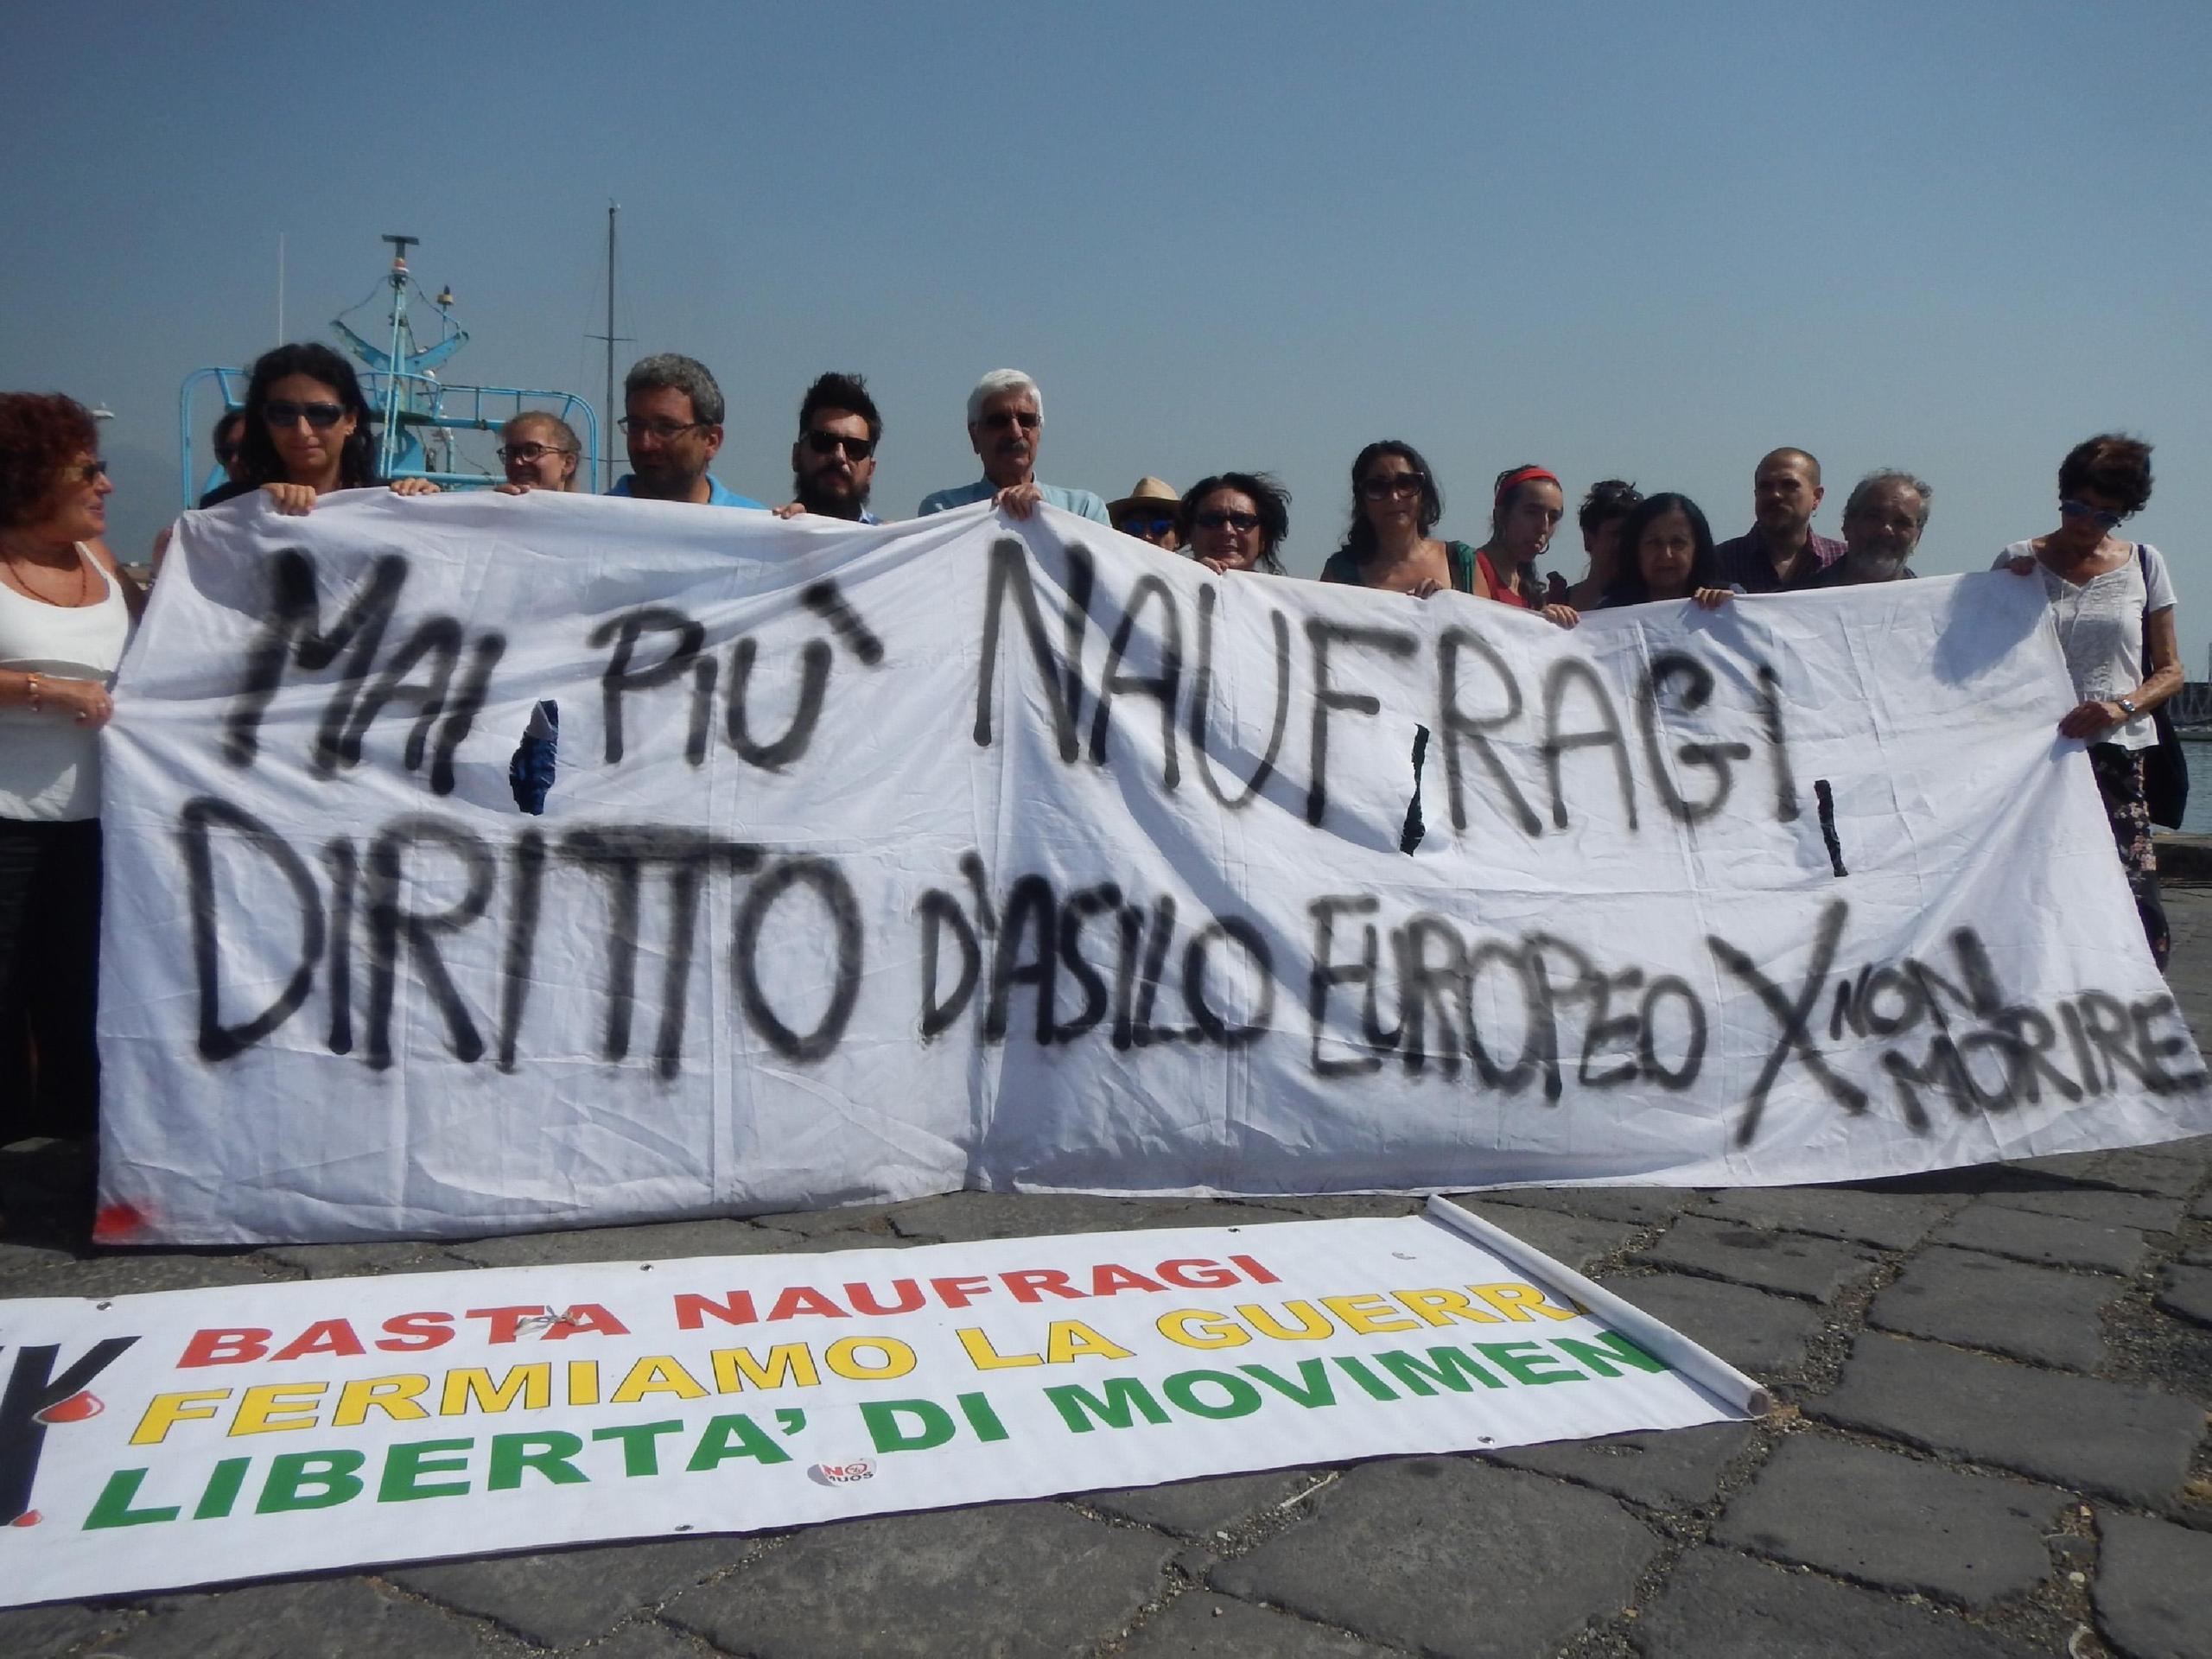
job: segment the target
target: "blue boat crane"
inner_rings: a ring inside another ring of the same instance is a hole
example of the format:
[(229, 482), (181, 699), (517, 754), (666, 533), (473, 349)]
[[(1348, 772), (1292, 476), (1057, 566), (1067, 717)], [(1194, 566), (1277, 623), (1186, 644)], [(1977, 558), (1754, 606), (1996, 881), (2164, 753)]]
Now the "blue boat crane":
[[(420, 238), (386, 234), (394, 251), (391, 271), (369, 296), (332, 322), (339, 340), (365, 370), (360, 377), (378, 441), (378, 471), (385, 478), (422, 476), (448, 488), (484, 487), (500, 480), (488, 469), (461, 470), (454, 441), (459, 433), (496, 431), (515, 416), (534, 408), (555, 415), (576, 430), (585, 447), (577, 474), (582, 480), (595, 477), (601, 449), (597, 413), (587, 401), (571, 393), (552, 390), (444, 384), (437, 372), (470, 339), (451, 315), (454, 300), (449, 287), (432, 299), (413, 278), (405, 256)], [(225, 409), (242, 408), (251, 372), (245, 368), (212, 366), (193, 371), (183, 381), (179, 402), (181, 503), (187, 507), (226, 477), (219, 467), (197, 477), (194, 457), (195, 431), (213, 429), (195, 422), (194, 408), (205, 387), (213, 386)], [(374, 302), (386, 287), (390, 293), (388, 345), (378, 347), (346, 321)], [(409, 310), (410, 292), (438, 314), (439, 336), (426, 346), (417, 339)]]

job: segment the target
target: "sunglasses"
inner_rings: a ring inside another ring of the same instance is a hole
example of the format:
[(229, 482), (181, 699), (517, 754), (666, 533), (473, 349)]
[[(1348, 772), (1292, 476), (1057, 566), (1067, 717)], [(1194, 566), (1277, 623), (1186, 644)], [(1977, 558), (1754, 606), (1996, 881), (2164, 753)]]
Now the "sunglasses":
[(1118, 527), (1123, 533), (1140, 537), (1147, 537), (1164, 534), (1173, 526), (1173, 518), (1166, 517), (1152, 518), (1128, 517), (1120, 521)]
[(1242, 512), (1223, 510), (1209, 510), (1197, 514), (1195, 523), (1201, 528), (1216, 531), (1227, 529), (1247, 533), (1260, 528), (1262, 521), (1258, 515)]
[(616, 421), (617, 427), (627, 436), (650, 436), (662, 442), (668, 442), (689, 431), (703, 429), (713, 423), (697, 421), (681, 423), (664, 419), (657, 420), (637, 419), (626, 416)]
[(1402, 495), (1413, 495), (1420, 493), (1426, 480), (1424, 475), (1417, 472), (1406, 472), (1383, 475), (1371, 475), (1361, 482), (1361, 493), (1369, 499), (1377, 500)]
[(65, 467), (62, 474), (65, 478), (90, 485), (106, 476), (108, 473), (108, 465), (103, 459), (95, 459)]
[(2128, 514), (2095, 507), (2075, 499), (2063, 499), (2058, 505), (2063, 517), (2088, 518), (2107, 531), (2122, 524)]
[(875, 441), (820, 429), (811, 429), (805, 435), (805, 442), (811, 451), (817, 455), (827, 457), (842, 451), (855, 462), (864, 461), (871, 457), (876, 446)]
[(989, 430), (1004, 430), (1017, 425), (1025, 431), (1034, 430), (1041, 425), (1041, 414), (1031, 411), (997, 410), (986, 415), (981, 423)]
[(547, 444), (532, 441), (501, 446), (494, 452), (502, 463), (533, 464), (549, 454), (566, 454), (577, 453), (561, 446)]
[(346, 412), (340, 404), (327, 402), (302, 402), (272, 399), (264, 405), (264, 420), (268, 426), (279, 429), (293, 428), (303, 418), (315, 431), (327, 430), (335, 426)]

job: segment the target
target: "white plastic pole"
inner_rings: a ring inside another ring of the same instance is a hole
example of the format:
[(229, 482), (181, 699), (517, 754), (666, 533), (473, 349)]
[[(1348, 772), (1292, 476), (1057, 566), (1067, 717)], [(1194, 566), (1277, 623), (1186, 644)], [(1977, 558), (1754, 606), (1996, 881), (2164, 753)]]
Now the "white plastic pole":
[(1752, 1416), (1762, 1416), (1774, 1408), (1772, 1395), (1765, 1387), (1644, 1311), (1482, 1217), (1439, 1194), (1431, 1196), (1427, 1208), (1430, 1216), (1509, 1262), (1544, 1287), (1585, 1308), (1610, 1327), (1727, 1404)]

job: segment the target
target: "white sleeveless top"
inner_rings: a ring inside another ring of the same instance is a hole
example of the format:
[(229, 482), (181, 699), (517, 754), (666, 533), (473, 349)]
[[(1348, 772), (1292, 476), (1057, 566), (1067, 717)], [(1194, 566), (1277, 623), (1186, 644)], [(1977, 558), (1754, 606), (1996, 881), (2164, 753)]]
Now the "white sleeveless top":
[[(99, 734), (49, 707), (39, 712), (13, 703), (0, 709), (0, 818), (21, 821), (73, 821), (98, 817), (100, 805)], [(105, 587), (105, 597), (83, 607), (67, 607), (36, 601), (0, 583), (0, 669), (111, 684), (130, 635), (130, 619), (121, 588), (80, 543), (77, 552)]]

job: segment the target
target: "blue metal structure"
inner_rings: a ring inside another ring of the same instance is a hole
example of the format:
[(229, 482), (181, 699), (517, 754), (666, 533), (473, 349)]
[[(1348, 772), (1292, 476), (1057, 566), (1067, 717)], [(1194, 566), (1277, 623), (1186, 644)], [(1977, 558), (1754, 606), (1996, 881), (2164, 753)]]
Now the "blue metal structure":
[[(487, 469), (463, 470), (458, 466), (454, 437), (464, 432), (494, 432), (524, 410), (541, 410), (567, 422), (584, 443), (578, 476), (587, 481), (595, 477), (601, 452), (598, 416), (588, 402), (571, 393), (550, 390), (444, 384), (436, 372), (469, 339), (452, 318), (450, 289), (431, 300), (413, 280), (404, 256), (416, 238), (386, 236), (395, 251), (391, 269), (384, 284), (391, 291), (388, 346), (379, 348), (346, 321), (377, 297), (375, 293), (332, 323), (341, 344), (365, 366), (360, 377), (378, 442), (378, 468), (383, 477), (422, 476), (448, 488), (481, 487), (498, 482), (500, 475)], [(195, 404), (211, 383), (226, 410), (242, 407), (251, 372), (235, 367), (206, 367), (187, 375), (181, 390), (179, 433), (182, 505), (188, 509), (206, 490), (225, 480), (219, 467), (194, 478), (194, 430), (212, 430), (213, 419), (195, 423)], [(435, 309), (440, 320), (439, 337), (426, 346), (418, 342), (408, 312), (410, 290)]]

